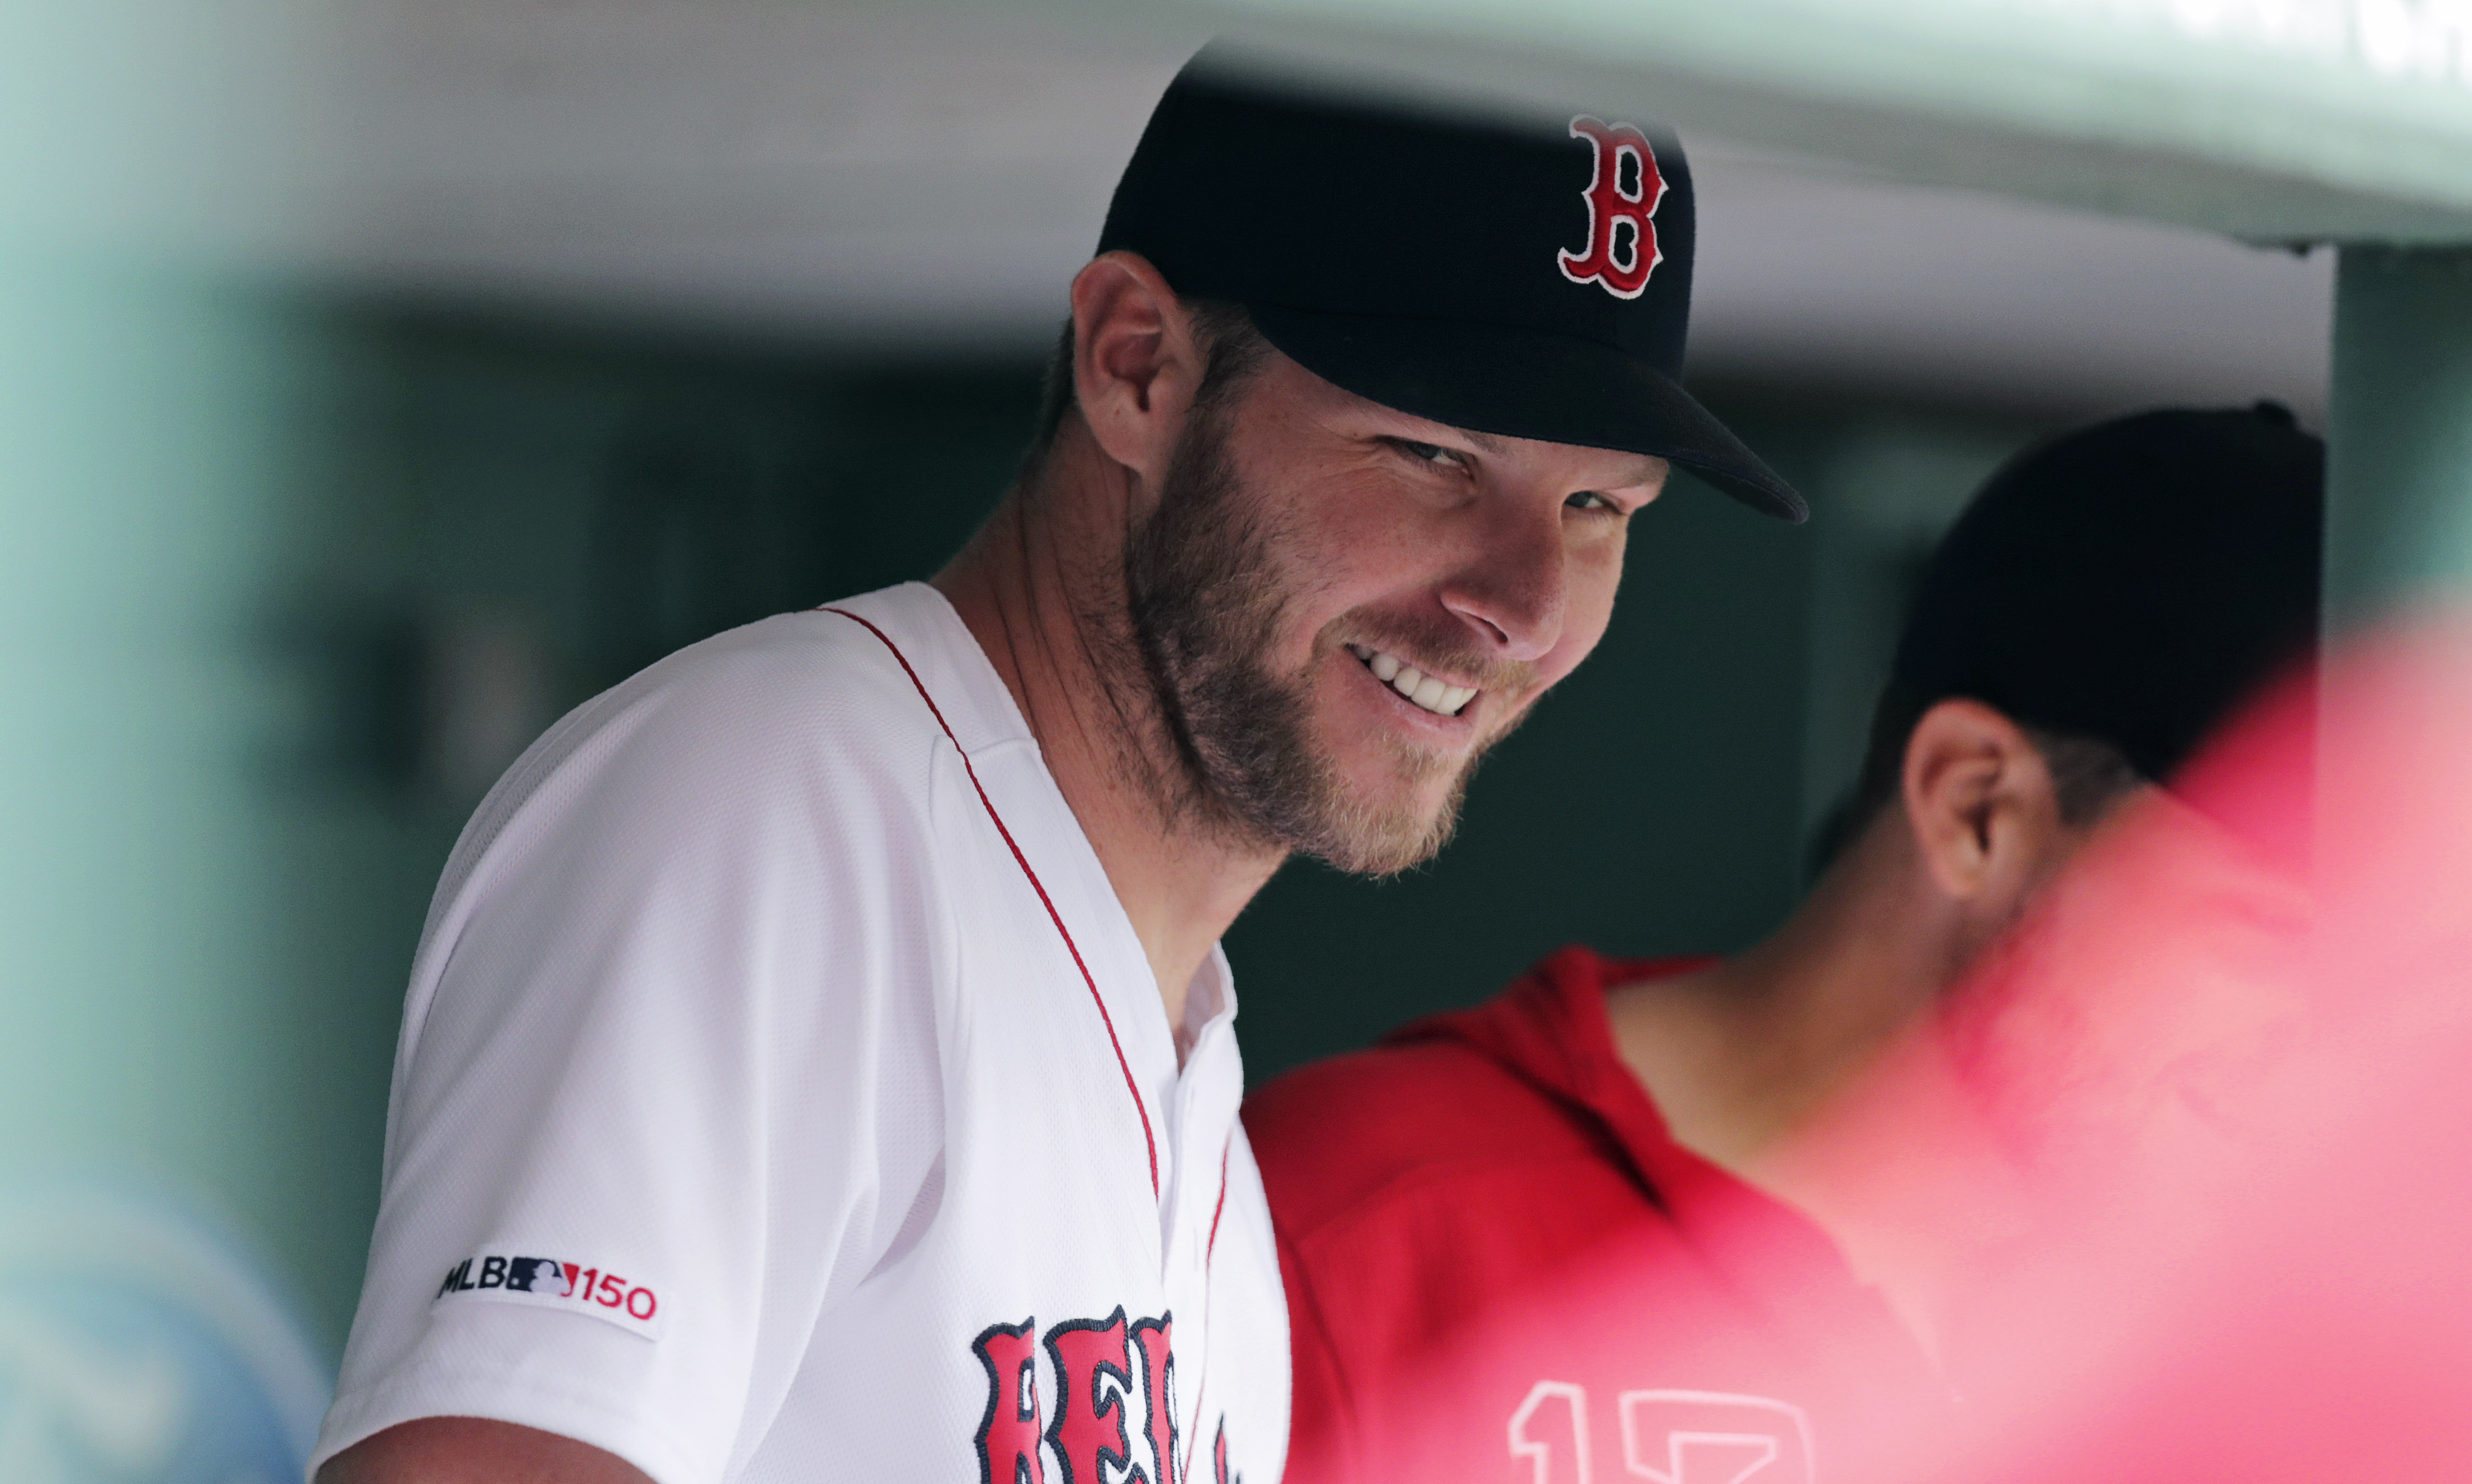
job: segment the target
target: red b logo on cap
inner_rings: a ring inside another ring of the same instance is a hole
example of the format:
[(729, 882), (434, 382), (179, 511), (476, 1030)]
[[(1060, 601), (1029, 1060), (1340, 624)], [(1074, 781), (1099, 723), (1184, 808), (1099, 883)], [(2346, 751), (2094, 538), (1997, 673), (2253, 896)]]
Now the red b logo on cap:
[[(1575, 283), (1597, 283), (1620, 299), (1637, 298), (1661, 258), (1652, 219), (1666, 188), (1648, 140), (1639, 129), (1628, 125), (1610, 125), (1583, 114), (1571, 119), (1569, 134), (1590, 140), (1594, 158), (1594, 177), (1583, 194), (1590, 215), (1588, 237), (1580, 252), (1563, 249), (1557, 255), (1561, 273)], [(1629, 161), (1636, 188), (1624, 189), (1625, 163)]]

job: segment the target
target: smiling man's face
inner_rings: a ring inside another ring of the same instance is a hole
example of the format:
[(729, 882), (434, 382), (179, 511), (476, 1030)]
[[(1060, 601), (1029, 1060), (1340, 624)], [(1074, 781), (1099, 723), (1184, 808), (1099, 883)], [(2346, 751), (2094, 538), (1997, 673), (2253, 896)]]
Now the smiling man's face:
[(1475, 761), (1593, 648), (1610, 618), (1630, 514), (1660, 492), (1667, 465), (1648, 456), (1467, 433), (1399, 412), (1337, 389), (1273, 350), (1224, 405), (1197, 412), (1164, 480), (1158, 504), (1128, 543), (1127, 575), (1132, 630), (1180, 757), (1190, 806), (1213, 824), (1362, 873), (1396, 872), (1429, 858), (1448, 837)]

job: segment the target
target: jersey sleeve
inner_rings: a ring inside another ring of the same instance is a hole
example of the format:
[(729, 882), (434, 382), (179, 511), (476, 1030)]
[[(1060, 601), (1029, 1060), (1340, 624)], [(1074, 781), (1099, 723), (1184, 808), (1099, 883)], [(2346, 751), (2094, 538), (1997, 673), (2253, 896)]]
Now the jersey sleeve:
[(384, 1187), (362, 1300), (317, 1462), (395, 1423), (445, 1414), (505, 1420), (573, 1437), (625, 1458), (663, 1484), (720, 1480), (763, 1434), (822, 1310), (868, 1273), (930, 1187), (942, 1134), (937, 1025), (951, 952), (926, 826), (935, 742), (915, 726), (916, 695), (871, 655), (779, 619), (686, 651), (572, 717), (510, 775), (457, 850), (416, 967), (391, 1099)]

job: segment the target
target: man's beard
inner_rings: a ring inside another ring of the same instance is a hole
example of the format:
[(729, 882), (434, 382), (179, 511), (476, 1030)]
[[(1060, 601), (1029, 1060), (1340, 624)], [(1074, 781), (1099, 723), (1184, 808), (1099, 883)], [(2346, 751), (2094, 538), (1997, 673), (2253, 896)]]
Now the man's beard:
[(1174, 755), (1174, 777), (1153, 777), (1170, 816), (1223, 836), (1309, 855), (1345, 872), (1393, 874), (1430, 860), (1453, 835), (1481, 747), (1459, 761), (1398, 744), (1392, 754), (1403, 793), (1443, 770), (1455, 770), (1440, 804), (1432, 811), (1363, 796), (1343, 783), (1331, 759), (1315, 744), (1310, 724), (1312, 664), (1293, 674), (1278, 674), (1268, 662), (1292, 593), (1276, 556), (1281, 533), (1264, 521), (1260, 501), (1248, 500), (1226, 449), (1223, 419), (1208, 406), (1198, 407), (1165, 476), (1155, 509), (1128, 538), (1124, 575), (1129, 633)]

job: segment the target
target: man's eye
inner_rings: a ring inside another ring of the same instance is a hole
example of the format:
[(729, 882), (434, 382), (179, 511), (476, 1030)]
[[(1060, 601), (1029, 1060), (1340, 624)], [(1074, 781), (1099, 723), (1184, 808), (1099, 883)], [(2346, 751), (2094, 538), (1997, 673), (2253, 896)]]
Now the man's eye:
[(1573, 493), (1566, 501), (1566, 507), (1578, 509), (1618, 511), (1620, 507), (1604, 495), (1594, 491), (1582, 491)]
[(1390, 439), (1392, 445), (1412, 458), (1439, 466), (1449, 467), (1458, 465), (1462, 460), (1456, 451), (1438, 445), (1407, 439)]

